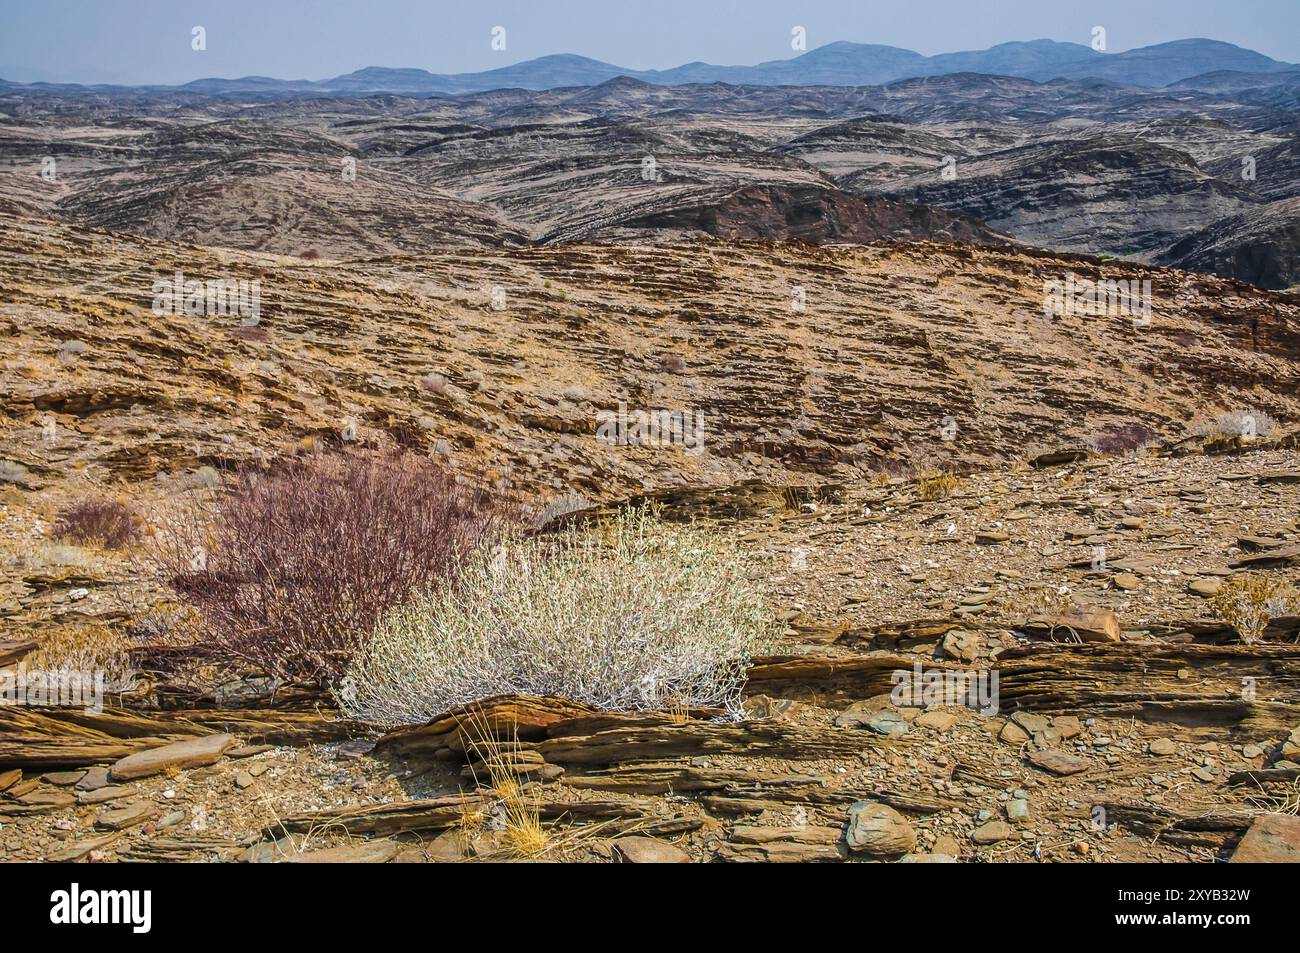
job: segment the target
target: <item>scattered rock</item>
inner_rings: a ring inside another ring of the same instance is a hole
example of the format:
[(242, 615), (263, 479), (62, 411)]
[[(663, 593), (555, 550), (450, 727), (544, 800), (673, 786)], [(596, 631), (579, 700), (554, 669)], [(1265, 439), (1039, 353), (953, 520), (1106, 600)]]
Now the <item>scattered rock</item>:
[(613, 858), (616, 862), (629, 863), (692, 863), (690, 855), (676, 846), (656, 838), (639, 836), (629, 836), (614, 840), (612, 847)]
[(1011, 838), (1014, 832), (1007, 822), (1000, 820), (992, 820), (977, 827), (971, 834), (971, 838), (974, 843), (982, 846), (997, 843)]
[(844, 840), (851, 852), (878, 857), (888, 857), (897, 856), (911, 852), (916, 842), (916, 835), (907, 819), (895, 809), (876, 802), (858, 801), (848, 808), (848, 825)]
[(73, 770), (47, 773), (41, 776), (41, 780), (49, 784), (57, 786), (72, 786), (78, 783), (86, 773), (84, 770)]
[(1061, 751), (1051, 750), (1029, 752), (1028, 761), (1035, 766), (1054, 774), (1061, 776), (1067, 776), (1076, 774), (1089, 768), (1088, 762), (1081, 758)]
[(945, 657), (968, 663), (976, 660), (985, 653), (984, 641), (978, 632), (956, 628), (946, 633), (941, 644), (942, 653)]
[(100, 830), (119, 831), (143, 824), (152, 818), (157, 814), (157, 810), (151, 803), (142, 801), (126, 805), (120, 808), (113, 809), (102, 812), (95, 820), (95, 827)]
[(959, 716), (951, 712), (939, 710), (929, 710), (922, 713), (914, 719), (913, 724), (919, 727), (941, 730), (945, 730), (960, 722)]
[(1265, 814), (1255, 819), (1231, 855), (1229, 862), (1242, 863), (1300, 863), (1300, 817), (1278, 814)]
[(88, 792), (110, 785), (109, 770), (106, 766), (96, 765), (86, 770), (74, 786), (77, 791)]

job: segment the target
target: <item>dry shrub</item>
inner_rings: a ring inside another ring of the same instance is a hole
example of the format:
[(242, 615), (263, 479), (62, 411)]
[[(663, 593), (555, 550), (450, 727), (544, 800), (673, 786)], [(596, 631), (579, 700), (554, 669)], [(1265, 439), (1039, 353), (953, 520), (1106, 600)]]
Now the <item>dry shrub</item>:
[(1153, 429), (1139, 422), (1130, 422), (1125, 424), (1114, 425), (1087, 439), (1086, 444), (1093, 452), (1104, 454), (1121, 454), (1143, 449), (1158, 444), (1161, 436)]
[(449, 709), (502, 694), (567, 697), (606, 710), (662, 710), (670, 704), (740, 710), (740, 690), (751, 655), (775, 639), (777, 628), (757, 587), (746, 577), (741, 553), (709, 527), (664, 524), (648, 509), (629, 510), (587, 533), (570, 528), (552, 537), (507, 540), (499, 547), (477, 553), (453, 588), (425, 595), (384, 615), (370, 642), (356, 655), (339, 696), (345, 711), (371, 721), (389, 724), (421, 722)]
[(54, 535), (61, 540), (71, 540), (79, 544), (97, 545), (112, 549), (124, 549), (140, 536), (141, 522), (138, 516), (124, 503), (118, 500), (87, 499), (60, 510), (55, 520)]
[(1284, 581), (1257, 574), (1247, 574), (1231, 578), (1224, 582), (1210, 602), (1217, 618), (1234, 629), (1245, 644), (1253, 644), (1261, 640), (1270, 621), (1276, 617), (1294, 614), (1300, 610), (1300, 601), (1294, 588)]
[(1220, 440), (1238, 438), (1246, 442), (1256, 439), (1268, 439), (1275, 431), (1278, 425), (1267, 413), (1252, 408), (1222, 414), (1211, 420), (1201, 419), (1193, 421), (1188, 427), (1188, 432), (1194, 436), (1209, 440)]
[(44, 636), (38, 648), (24, 659), (27, 669), (51, 672), (63, 672), (98, 673), (102, 675), (104, 690), (118, 692), (128, 689), (131, 681), (132, 666), (129, 655), (131, 644), (123, 635), (100, 622), (68, 625), (55, 629)]
[(496, 536), (510, 519), (510, 509), (426, 459), (408, 454), (381, 456), (315, 455), (287, 462), (269, 472), (243, 471), (205, 507), (194, 509), (159, 532), (155, 556), (167, 585), (200, 616), (206, 651), (218, 662), (244, 662), (281, 677), (333, 679), (384, 612), (419, 591), (440, 585), (455, 576), (465, 559), (481, 543)]

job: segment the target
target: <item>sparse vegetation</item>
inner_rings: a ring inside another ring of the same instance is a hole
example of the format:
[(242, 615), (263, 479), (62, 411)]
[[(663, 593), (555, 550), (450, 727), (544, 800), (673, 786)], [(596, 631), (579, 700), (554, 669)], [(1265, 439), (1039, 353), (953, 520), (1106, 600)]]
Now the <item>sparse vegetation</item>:
[(1211, 604), (1217, 618), (1234, 629), (1243, 641), (1249, 645), (1260, 641), (1270, 621), (1275, 617), (1300, 613), (1300, 601), (1294, 588), (1287, 582), (1260, 574), (1244, 574), (1226, 580), (1212, 599)]
[(925, 501), (932, 501), (947, 498), (960, 484), (960, 477), (950, 471), (923, 474), (918, 477), (916, 493), (918, 499)]
[(1123, 454), (1147, 448), (1160, 443), (1160, 436), (1156, 431), (1142, 423), (1134, 421), (1129, 423), (1113, 425), (1090, 437), (1086, 441), (1087, 448), (1096, 453), (1109, 454)]
[(110, 549), (124, 549), (139, 538), (141, 530), (141, 520), (122, 500), (87, 499), (65, 508), (58, 513), (54, 526), (54, 535), (61, 540), (69, 540), (78, 544), (100, 546)]
[(64, 671), (102, 674), (104, 688), (109, 691), (121, 691), (129, 687), (133, 668), (129, 656), (130, 642), (119, 632), (100, 622), (61, 626), (45, 634), (38, 649), (26, 657), (25, 662), (29, 669), (49, 672)]
[(248, 663), (275, 675), (329, 679), (340, 673), (353, 649), (371, 632), (382, 613), (418, 592), (447, 582), (479, 544), (492, 539), (510, 519), (510, 509), (479, 490), (459, 484), (454, 476), (426, 459), (407, 454), (379, 457), (346, 454), (293, 460), (266, 474), (253, 470), (240, 473), (228, 489), (214, 493), (209, 504), (162, 528), (153, 554), (166, 584), (181, 601), (198, 611), (206, 649), (217, 661)]
[(1247, 442), (1257, 439), (1268, 439), (1275, 431), (1278, 425), (1267, 413), (1252, 408), (1222, 414), (1212, 419), (1194, 420), (1188, 427), (1189, 434), (1208, 440), (1221, 440), (1237, 438)]
[(496, 549), (481, 549), (452, 587), (424, 594), (384, 615), (369, 643), (355, 656), (340, 702), (349, 713), (381, 723), (413, 723), (470, 702), (508, 693), (563, 696), (609, 710), (663, 710), (670, 704), (740, 710), (739, 690), (751, 655), (776, 635), (775, 623), (757, 587), (746, 577), (741, 556), (725, 538), (703, 525), (679, 526), (663, 523), (647, 509), (629, 510), (586, 534), (570, 529), (553, 537), (510, 539)]

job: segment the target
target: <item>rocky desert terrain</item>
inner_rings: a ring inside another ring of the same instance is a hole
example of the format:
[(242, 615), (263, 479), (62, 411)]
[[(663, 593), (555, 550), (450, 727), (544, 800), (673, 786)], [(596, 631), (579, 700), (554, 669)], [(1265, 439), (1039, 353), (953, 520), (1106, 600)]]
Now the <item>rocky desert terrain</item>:
[[(304, 87), (265, 96), (206, 87), (120, 91), (0, 84), (0, 675), (72, 656), (113, 661), (103, 709), (0, 704), (0, 861), (440, 862), (532, 858), (586, 862), (1293, 862), (1300, 857), (1300, 299), (1293, 75), (1277, 70), (1252, 83), (1213, 73), (1154, 87), (1090, 78), (914, 74), (883, 85), (662, 84), (620, 75), (596, 85), (426, 94)], [(745, 669), (739, 711), (689, 705), (611, 712), (572, 698), (504, 695), (404, 725), (371, 723), (339, 708), (337, 686), (221, 664), (159, 626), (178, 596), (145, 555), (172, 514), (284, 461), (403, 451), (518, 505), (534, 534), (586, 530), (639, 504), (732, 548), (769, 605), (778, 635)], [(599, 421), (628, 408), (691, 413), (699, 426), (694, 446), (602, 441)], [(138, 534), (121, 548), (67, 537), (67, 512), (89, 498), (138, 514)], [(1132, 287), (1145, 308), (1075, 300), (1053, 310), (1048, 287)], [(258, 298), (212, 312), (210, 283), (243, 284)], [(167, 297), (198, 281), (197, 310)], [(538, 828), (521, 841), (520, 803)]]

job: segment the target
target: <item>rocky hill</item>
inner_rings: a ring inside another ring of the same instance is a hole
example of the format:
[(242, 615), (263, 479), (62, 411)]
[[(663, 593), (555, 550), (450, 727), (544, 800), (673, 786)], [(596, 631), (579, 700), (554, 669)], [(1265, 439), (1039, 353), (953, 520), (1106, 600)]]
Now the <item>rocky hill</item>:
[(1265, 288), (1282, 289), (1300, 285), (1300, 196), (1266, 204), (1216, 222), (1172, 245), (1157, 257), (1162, 264), (1195, 271), (1208, 272), (1247, 281)]

